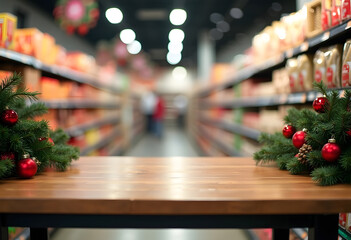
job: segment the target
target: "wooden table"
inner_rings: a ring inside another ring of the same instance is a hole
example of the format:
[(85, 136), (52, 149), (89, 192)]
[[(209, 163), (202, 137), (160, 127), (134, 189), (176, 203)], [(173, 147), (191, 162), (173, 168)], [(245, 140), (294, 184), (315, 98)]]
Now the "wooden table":
[(46, 172), (32, 179), (24, 180), (18, 179), (2, 180), (0, 184), (0, 213), (1, 239), (6, 239), (7, 235), (6, 226), (31, 227), (32, 239), (47, 239), (46, 227), (87, 227), (110, 228), (264, 228), (271, 227), (275, 229), (275, 239), (288, 239), (288, 228), (293, 227), (310, 227), (310, 239), (337, 239), (338, 219), (338, 212), (351, 212), (351, 185), (339, 185), (328, 187), (321, 187), (314, 184), (309, 176), (294, 176), (273, 166), (257, 166), (251, 158), (189, 158), (179, 157), (157, 158), (113, 157), (83, 157), (74, 163), (67, 172)]

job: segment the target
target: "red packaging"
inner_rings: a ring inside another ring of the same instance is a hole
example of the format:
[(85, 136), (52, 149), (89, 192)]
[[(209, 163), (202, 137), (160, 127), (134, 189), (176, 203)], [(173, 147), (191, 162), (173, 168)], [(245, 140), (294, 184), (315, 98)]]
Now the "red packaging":
[(341, 13), (341, 19), (342, 21), (351, 18), (351, 0), (342, 0)]
[(347, 214), (345, 213), (339, 213), (339, 226), (345, 229), (346, 228)]
[(322, 21), (322, 29), (325, 30), (329, 29), (332, 25), (332, 0), (323, 0), (322, 3), (322, 17), (321, 15)]
[(333, 4), (331, 14), (331, 22), (332, 26), (336, 26), (340, 24), (341, 22), (341, 0), (333, 0)]

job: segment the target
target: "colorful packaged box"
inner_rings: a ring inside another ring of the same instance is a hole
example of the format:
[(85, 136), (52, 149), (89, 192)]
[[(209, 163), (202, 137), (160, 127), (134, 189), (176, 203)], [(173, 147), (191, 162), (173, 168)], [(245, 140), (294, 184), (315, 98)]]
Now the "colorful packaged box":
[(342, 4), (341, 0), (333, 0), (333, 2), (331, 14), (331, 24), (332, 26), (336, 26), (340, 24), (341, 22), (341, 8)]
[(9, 13), (0, 13), (0, 47), (3, 48), (7, 48), (9, 49), (13, 47), (14, 37), (15, 32), (17, 27), (17, 17)]
[(39, 59), (41, 55), (43, 34), (42, 32), (35, 28), (28, 28), (24, 29), (17, 29), (14, 36), (14, 40), (15, 38), (13, 49), (18, 52), (28, 55), (33, 56)]
[(332, 26), (332, 0), (322, 0), (322, 13), (321, 17), (322, 21), (322, 29), (325, 30), (326, 30)]
[(41, 49), (42, 47), (41, 55), (39, 59), (40, 60), (44, 63), (49, 64), (54, 64), (56, 60), (57, 52), (55, 49), (55, 39), (50, 35), (46, 33), (44, 33), (42, 41), (42, 44)]
[(341, 20), (343, 21), (348, 19), (351, 18), (351, 0), (342, 0), (341, 13)]

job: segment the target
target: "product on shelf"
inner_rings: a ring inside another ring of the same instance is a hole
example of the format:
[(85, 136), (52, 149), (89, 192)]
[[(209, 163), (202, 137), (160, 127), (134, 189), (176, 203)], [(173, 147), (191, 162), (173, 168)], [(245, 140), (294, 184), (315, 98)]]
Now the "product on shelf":
[(96, 65), (95, 60), (93, 57), (83, 53), (79, 52), (71, 52), (67, 53), (67, 59), (66, 59), (68, 67), (74, 70), (91, 74), (95, 74), (96, 70)]
[(316, 51), (313, 61), (314, 67), (314, 80), (317, 82), (322, 82), (326, 84), (327, 83), (326, 76), (326, 60), (325, 53), (326, 49), (320, 49)]
[(325, 30), (326, 30), (332, 26), (332, 0), (322, 0), (322, 13), (321, 11), (322, 29)]
[(350, 72), (351, 62), (351, 40), (348, 40), (344, 45), (343, 53), (342, 73), (342, 78), (341, 76), (342, 82), (342, 87), (344, 87), (351, 86), (351, 76)]
[(341, 73), (341, 66), (342, 50), (342, 46), (340, 45), (335, 45), (330, 47), (329, 47), (327, 51), (325, 52), (326, 60), (326, 71), (327, 87), (330, 88), (340, 87), (341, 85), (341, 81), (340, 77)]
[(289, 78), (289, 83), (291, 92), (294, 92), (298, 90), (298, 62), (296, 58), (290, 58), (292, 59), (288, 59), (286, 63), (286, 68)]
[[(321, 0), (314, 0), (306, 5), (307, 7), (307, 27), (306, 36), (309, 38), (313, 37), (317, 35), (323, 31), (323, 27), (327, 27), (324, 24), (324, 16), (322, 10), (322, 4)], [(327, 23), (329, 27), (328, 21), (327, 19)]]
[(42, 54), (42, 46), (43, 36), (44, 36), (42, 32), (35, 28), (27, 28), (25, 29), (17, 29), (15, 33), (14, 38), (13, 50), (24, 54), (36, 57), (37, 59), (41, 58)]
[(345, 228), (348, 233), (351, 233), (351, 213), (347, 213), (346, 216), (346, 221)]
[(39, 58), (39, 60), (46, 64), (54, 64), (56, 60), (57, 52), (55, 45), (55, 41), (54, 37), (49, 34), (45, 33), (44, 32), (43, 36), (41, 48), (41, 55)]
[(273, 71), (272, 76), (272, 81), (275, 88), (275, 92), (279, 94), (290, 93), (289, 79), (289, 75), (288, 74), (287, 69), (283, 68), (282, 69), (278, 69)]
[(298, 63), (298, 67), (297, 65), (298, 71), (298, 80), (297, 89), (300, 91), (307, 90), (311, 90), (312, 88), (313, 77), (312, 62), (312, 56), (305, 54), (301, 54), (303, 55), (299, 55), (297, 59)]
[(341, 15), (341, 4), (342, 6), (341, 0), (333, 0), (332, 13), (332, 26), (336, 26), (340, 24), (342, 22)]
[(0, 47), (5, 48), (12, 48), (13, 46), (14, 35), (17, 27), (17, 17), (9, 13), (0, 13)]
[(343, 21), (351, 18), (351, 5), (350, 0), (342, 0), (341, 13), (341, 20)]

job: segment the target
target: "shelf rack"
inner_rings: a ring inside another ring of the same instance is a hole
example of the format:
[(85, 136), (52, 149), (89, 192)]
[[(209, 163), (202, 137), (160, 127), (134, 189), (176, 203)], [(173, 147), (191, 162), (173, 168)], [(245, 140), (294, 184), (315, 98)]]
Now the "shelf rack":
[(72, 137), (77, 137), (81, 135), (85, 132), (91, 129), (102, 127), (102, 126), (112, 124), (118, 124), (120, 121), (120, 117), (109, 117), (104, 119), (103, 119), (75, 126), (68, 128), (64, 130), (66, 133)]
[(52, 76), (66, 79), (80, 83), (86, 84), (92, 86), (101, 90), (107, 91), (116, 94), (121, 93), (121, 90), (116, 87), (105, 84), (98, 81), (98, 79), (81, 72), (76, 71), (65, 67), (53, 65), (48, 65), (43, 63), (39, 60), (32, 56), (27, 55), (23, 54), (13, 51), (5, 49), (0, 49), (0, 59), (4, 60), (22, 64), (33, 67)]
[(71, 99), (65, 100), (48, 100), (40, 101), (44, 103), (47, 108), (52, 109), (98, 109), (96, 108), (105, 109), (116, 109), (121, 107), (122, 106), (118, 103), (114, 102), (98, 101), (91, 100), (77, 99), (69, 100)]
[(245, 68), (235, 73), (235, 76), (231, 76), (226, 79), (221, 83), (217, 85), (212, 85), (204, 89), (198, 93), (198, 97), (205, 97), (209, 95), (214, 92), (229, 88), (245, 80), (273, 70), (278, 68), (284, 66), (286, 60), (290, 58), (306, 52), (310, 50), (313, 50), (323, 46), (341, 37), (346, 36), (351, 33), (351, 20), (349, 20), (324, 32), (312, 38), (307, 40), (297, 47), (288, 50), (276, 57), (268, 60), (261, 64)]
[(117, 137), (122, 135), (122, 134), (119, 128), (116, 128), (114, 131), (107, 136), (104, 136), (104, 139), (100, 141), (97, 142), (97, 143), (87, 147), (81, 150), (81, 156), (85, 156), (89, 154), (91, 152), (95, 150), (99, 149), (103, 147), (112, 141)]
[(251, 139), (257, 141), (261, 133), (260, 131), (255, 129), (240, 125), (241, 124), (230, 123), (225, 121), (217, 120), (205, 117), (200, 117), (199, 121), (205, 124), (209, 124), (210, 125), (224, 130), (235, 134), (239, 134), (240, 135)]

